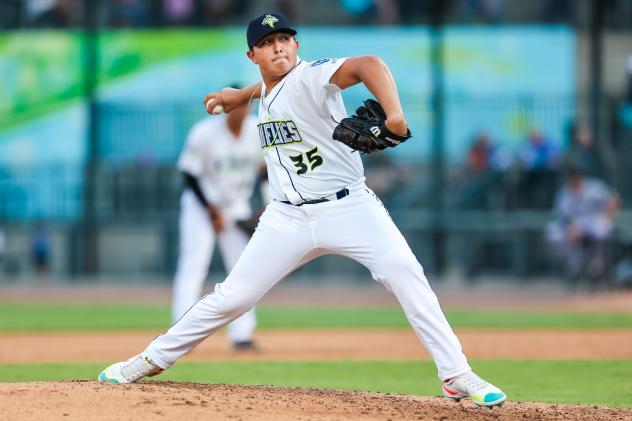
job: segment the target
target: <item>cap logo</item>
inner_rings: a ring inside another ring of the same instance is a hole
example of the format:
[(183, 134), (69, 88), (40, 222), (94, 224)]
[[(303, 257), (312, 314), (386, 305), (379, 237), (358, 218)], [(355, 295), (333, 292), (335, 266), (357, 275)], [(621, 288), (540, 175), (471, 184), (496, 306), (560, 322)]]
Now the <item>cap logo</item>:
[(267, 25), (274, 29), (274, 25), (279, 21), (275, 16), (268, 14), (264, 17), (264, 18), (261, 23), (263, 25)]

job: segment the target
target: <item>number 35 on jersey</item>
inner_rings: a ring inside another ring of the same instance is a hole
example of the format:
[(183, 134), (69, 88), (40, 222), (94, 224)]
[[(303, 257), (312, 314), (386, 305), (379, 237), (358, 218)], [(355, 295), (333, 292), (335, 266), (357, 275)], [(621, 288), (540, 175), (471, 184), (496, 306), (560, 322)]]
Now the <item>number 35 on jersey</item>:
[[(271, 121), (259, 124), (258, 128), (261, 145), (262, 148), (278, 147), (278, 146), (302, 142), (302, 138), (296, 124), (290, 120), (288, 121)], [(318, 148), (315, 147), (307, 152), (289, 156), (296, 168), (296, 174), (301, 175), (313, 170), (323, 164), (323, 159), (318, 153)]]
[(299, 175), (305, 174), (308, 171), (312, 171), (319, 166), (323, 164), (323, 159), (318, 153), (318, 148), (316, 147), (306, 152), (296, 155), (290, 156), (290, 158), (294, 164), (297, 169), (296, 173)]

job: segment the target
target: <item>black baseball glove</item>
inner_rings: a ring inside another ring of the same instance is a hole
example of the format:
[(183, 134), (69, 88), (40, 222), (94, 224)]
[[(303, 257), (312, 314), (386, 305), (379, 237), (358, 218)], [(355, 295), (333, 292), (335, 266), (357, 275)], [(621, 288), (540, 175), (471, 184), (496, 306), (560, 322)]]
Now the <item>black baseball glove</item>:
[(364, 105), (357, 108), (355, 115), (343, 119), (334, 130), (333, 135), (333, 139), (341, 142), (353, 149), (365, 153), (371, 153), (377, 150), (382, 150), (388, 147), (394, 147), (408, 140), (411, 136), (410, 129), (405, 136), (399, 136), (391, 132), (385, 125), (386, 115), (381, 105), (376, 101), (372, 99), (368, 99), (364, 101)]

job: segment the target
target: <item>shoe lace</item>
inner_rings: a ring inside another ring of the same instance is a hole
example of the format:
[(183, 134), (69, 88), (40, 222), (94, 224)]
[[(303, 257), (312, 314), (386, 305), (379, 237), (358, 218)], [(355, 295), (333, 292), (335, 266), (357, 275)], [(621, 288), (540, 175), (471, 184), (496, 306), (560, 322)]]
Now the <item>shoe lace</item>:
[(489, 384), (471, 371), (469, 372), (464, 374), (463, 377), (463, 381), (469, 386), (475, 389), (479, 390), (484, 388)]
[(121, 374), (130, 381), (134, 381), (140, 378), (153, 374), (155, 374), (161, 371), (161, 369), (150, 361), (147, 357), (139, 355), (133, 358), (125, 365), (121, 367)]

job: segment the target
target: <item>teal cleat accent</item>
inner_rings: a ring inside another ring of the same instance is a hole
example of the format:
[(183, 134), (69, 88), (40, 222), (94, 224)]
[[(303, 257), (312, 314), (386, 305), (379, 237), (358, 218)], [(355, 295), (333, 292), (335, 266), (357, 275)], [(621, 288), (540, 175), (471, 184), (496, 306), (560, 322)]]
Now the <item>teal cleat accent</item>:
[(104, 370), (104, 372), (101, 372), (98, 377), (98, 381), (103, 382), (105, 382), (117, 384), (121, 383), (116, 379), (114, 378), (108, 378)]
[(507, 399), (505, 393), (501, 392), (499, 393), (488, 393), (485, 397), (484, 402), (489, 405), (495, 405), (503, 402)]

